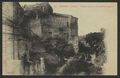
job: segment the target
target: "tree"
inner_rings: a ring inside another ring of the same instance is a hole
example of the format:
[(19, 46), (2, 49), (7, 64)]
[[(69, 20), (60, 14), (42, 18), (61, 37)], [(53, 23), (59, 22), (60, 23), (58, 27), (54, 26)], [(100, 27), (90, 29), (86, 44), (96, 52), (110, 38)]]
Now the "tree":
[(86, 43), (88, 43), (90, 45), (91, 49), (91, 53), (94, 53), (98, 56), (101, 52), (105, 52), (105, 47), (103, 39), (104, 41), (104, 33), (100, 32), (96, 32), (94, 33), (90, 33), (86, 35), (85, 39)]
[(85, 55), (89, 55), (94, 54), (97, 56), (103, 53), (105, 53), (105, 47), (103, 39), (104, 41), (104, 34), (101, 32), (96, 32), (94, 33), (90, 33), (86, 35), (83, 39), (79, 41), (79, 53), (81, 53)]
[(68, 43), (65, 39), (61, 38), (53, 38), (49, 37), (51, 38), (41, 39), (40, 43), (41, 42), (42, 43), (46, 51), (46, 53), (44, 55), (46, 68), (47, 74), (55, 74), (57, 70), (56, 69), (61, 66), (65, 63), (65, 59), (63, 58), (68, 58), (72, 56), (74, 56), (75, 52), (74, 51), (73, 45), (72, 44), (68, 44)]
[(104, 37), (104, 33), (102, 32), (97, 32), (93, 33), (90, 33), (88, 34), (83, 38), (79, 41), (79, 52), (82, 57), (81, 60), (85, 60), (83, 61), (88, 63), (85, 64), (89, 64), (88, 60), (89, 61), (93, 61), (91, 60), (93, 58), (90, 56), (94, 54), (96, 56), (94, 60), (95, 61), (91, 63), (93, 64), (90, 66), (88, 66), (89, 74), (93, 74), (91, 73), (97, 74), (101, 74), (102, 72), (102, 67), (101, 66), (105, 63), (106, 59), (105, 50)]

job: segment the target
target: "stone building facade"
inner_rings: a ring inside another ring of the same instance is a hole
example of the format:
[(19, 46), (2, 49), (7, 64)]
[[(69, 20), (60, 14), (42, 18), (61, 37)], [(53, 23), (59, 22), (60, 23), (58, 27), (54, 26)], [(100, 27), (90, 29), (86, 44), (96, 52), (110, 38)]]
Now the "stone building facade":
[[(2, 14), (3, 26), (2, 24), (3, 29), (2, 33), (3, 37), (3, 74), (7, 75), (16, 74), (20, 75), (21, 73), (21, 59), (24, 53), (30, 54), (29, 53), (30, 49), (31, 51), (31, 47), (34, 43), (34, 41), (38, 40), (38, 42), (40, 38), (56, 37), (60, 37), (65, 39), (70, 43), (72, 43), (77, 53), (78, 45), (77, 47), (78, 40), (77, 42), (78, 35), (78, 31), (77, 18), (70, 15), (61, 14), (57, 13), (54, 13), (52, 8), (49, 3), (43, 3), (35, 5), (29, 6), (25, 6), (21, 7), (21, 6), (19, 3), (15, 2), (4, 2), (2, 6), (3, 6), (2, 9), (3, 9)], [(36, 45), (36, 52), (38, 48), (38, 50), (42, 50), (42, 48), (40, 49), (39, 43), (35, 43)], [(11, 68), (8, 67), (12, 66), (11, 67)], [(29, 56), (28, 57), (29, 59)]]
[(77, 52), (78, 48), (78, 18), (75, 17), (71, 15), (61, 14), (53, 12), (53, 10), (49, 3), (39, 3), (41, 4), (27, 6), (23, 6), (24, 12), (25, 10), (25, 15), (30, 18), (28, 23), (27, 23), (29, 27), (30, 25), (30, 30), (35, 34), (41, 38), (42, 36), (42, 38), (55, 37), (59, 37), (63, 38), (68, 41), (68, 42), (73, 44), (74, 47), (76, 52)]
[[(31, 19), (30, 19), (29, 23), (28, 23), (31, 28), (31, 29), (34, 33), (40, 37), (54, 37), (59, 36), (64, 38), (68, 40), (71, 40), (77, 36), (78, 36), (78, 29), (77, 20), (78, 20), (77, 18), (70, 15), (55, 13), (54, 13), (52, 8), (49, 3), (41, 3), (41, 4), (29, 6), (24, 7), (26, 14), (26, 15), (30, 16)], [(33, 14), (35, 15), (32, 15)]]
[(2, 43), (3, 47), (3, 64), (2, 62), (3, 66), (3, 74), (5, 75), (18, 74), (19, 76), (20, 72), (21, 67), (20, 69), (21, 61), (19, 59), (20, 55), (19, 57), (20, 53), (24, 52), (22, 51), (26, 49), (25, 48), (26, 43), (25, 38), (22, 37), (20, 28), (19, 24), (22, 20), (22, 16), (23, 18), (22, 13), (23, 15), (24, 11), (20, 5), (18, 4), (20, 3), (14, 2), (3, 2), (2, 5), (2, 32), (3, 40), (2, 38), (3, 42), (2, 40), (3, 44)]

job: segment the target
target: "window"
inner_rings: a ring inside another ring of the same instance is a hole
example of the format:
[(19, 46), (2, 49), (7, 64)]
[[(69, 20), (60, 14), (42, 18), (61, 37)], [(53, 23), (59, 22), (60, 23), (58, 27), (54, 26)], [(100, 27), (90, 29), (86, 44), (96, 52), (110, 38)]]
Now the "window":
[(65, 39), (68, 39), (68, 33), (64, 33), (63, 36), (64, 34)]
[(53, 33), (51, 32), (47, 32), (51, 35)]
[(48, 36), (51, 37), (52, 37), (52, 32), (48, 32)]
[(60, 36), (57, 34), (55, 34), (54, 37), (57, 38)]
[(64, 30), (64, 28), (60, 27), (59, 30), (61, 32), (65, 31)]

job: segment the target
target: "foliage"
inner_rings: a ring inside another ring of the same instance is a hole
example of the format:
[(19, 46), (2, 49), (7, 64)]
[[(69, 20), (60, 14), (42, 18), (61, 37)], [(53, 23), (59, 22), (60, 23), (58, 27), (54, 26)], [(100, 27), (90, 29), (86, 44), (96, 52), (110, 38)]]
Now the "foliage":
[[(98, 74), (102, 74), (102, 67), (106, 60), (105, 51), (104, 39), (104, 34), (101, 32), (96, 32), (94, 33), (90, 33), (86, 35), (86, 36), (79, 40), (79, 50), (78, 54), (77, 54), (71, 58), (61, 67), (57, 73), (58, 74), (81, 74), (83, 71), (85, 75), (86, 74), (93, 75)], [(95, 55), (95, 59), (93, 61), (92, 58), (94, 58), (90, 55)]]
[[(56, 69), (64, 64), (65, 62), (64, 58), (66, 58), (73, 57), (75, 53), (74, 50), (73, 46), (72, 44), (68, 44), (68, 43), (65, 39), (61, 38), (54, 38), (48, 37), (50, 38), (42, 38), (38, 41), (34, 41), (36, 42), (33, 46), (33, 48), (35, 44), (37, 44), (39, 49), (41, 46), (40, 47), (41, 43), (43, 48), (44, 46), (45, 51), (44, 53), (40, 53), (40, 51), (38, 52), (31, 52), (31, 57), (30, 55), (32, 61), (33, 59), (34, 63), (37, 59), (38, 61), (42, 54), (42, 57), (44, 57), (46, 70), (46, 74), (53, 74), (54, 72), (54, 75), (57, 70)], [(32, 50), (35, 51), (37, 50)]]
[[(42, 44), (42, 45), (45, 49), (46, 52), (45, 53), (41, 53), (40, 55), (42, 54), (45, 60), (46, 74), (57, 74), (61, 75), (66, 74), (78, 74), (78, 75), (84, 72), (84, 74), (89, 75), (98, 74), (102, 74), (102, 67), (106, 60), (105, 50), (104, 39), (104, 34), (101, 32), (97, 32), (99, 33), (90, 33), (88, 34), (83, 38), (79, 40), (79, 50), (77, 54), (75, 54), (74, 50), (73, 45), (68, 43), (67, 41), (62, 38), (42, 38), (35, 44)], [(38, 55), (40, 54), (33, 55), (35, 54), (31, 54), (36, 58), (42, 57)], [(92, 55), (95, 55), (95, 59), (93, 61), (92, 58), (93, 58)], [(65, 58), (69, 59), (65, 61)], [(70, 58), (71, 57), (73, 58)]]
[(74, 51), (73, 46), (72, 44), (68, 44), (68, 43), (65, 39), (61, 38), (48, 38), (44, 40), (43, 43), (47, 53), (49, 53), (53, 52), (60, 57), (63, 57), (61, 58), (65, 57), (69, 57), (74, 55)]

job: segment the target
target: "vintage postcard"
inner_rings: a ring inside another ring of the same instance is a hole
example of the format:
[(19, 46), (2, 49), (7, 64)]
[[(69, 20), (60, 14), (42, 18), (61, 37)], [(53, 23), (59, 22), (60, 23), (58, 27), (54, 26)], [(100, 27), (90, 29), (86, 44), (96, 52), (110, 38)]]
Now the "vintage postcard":
[(117, 2), (100, 2), (102, 3), (94, 2), (40, 2), (2, 2), (2, 44), (2, 50), (3, 48), (2, 55), (2, 74), (5, 75), (61, 75), (75, 75), (79, 76), (84, 75), (117, 75)]

